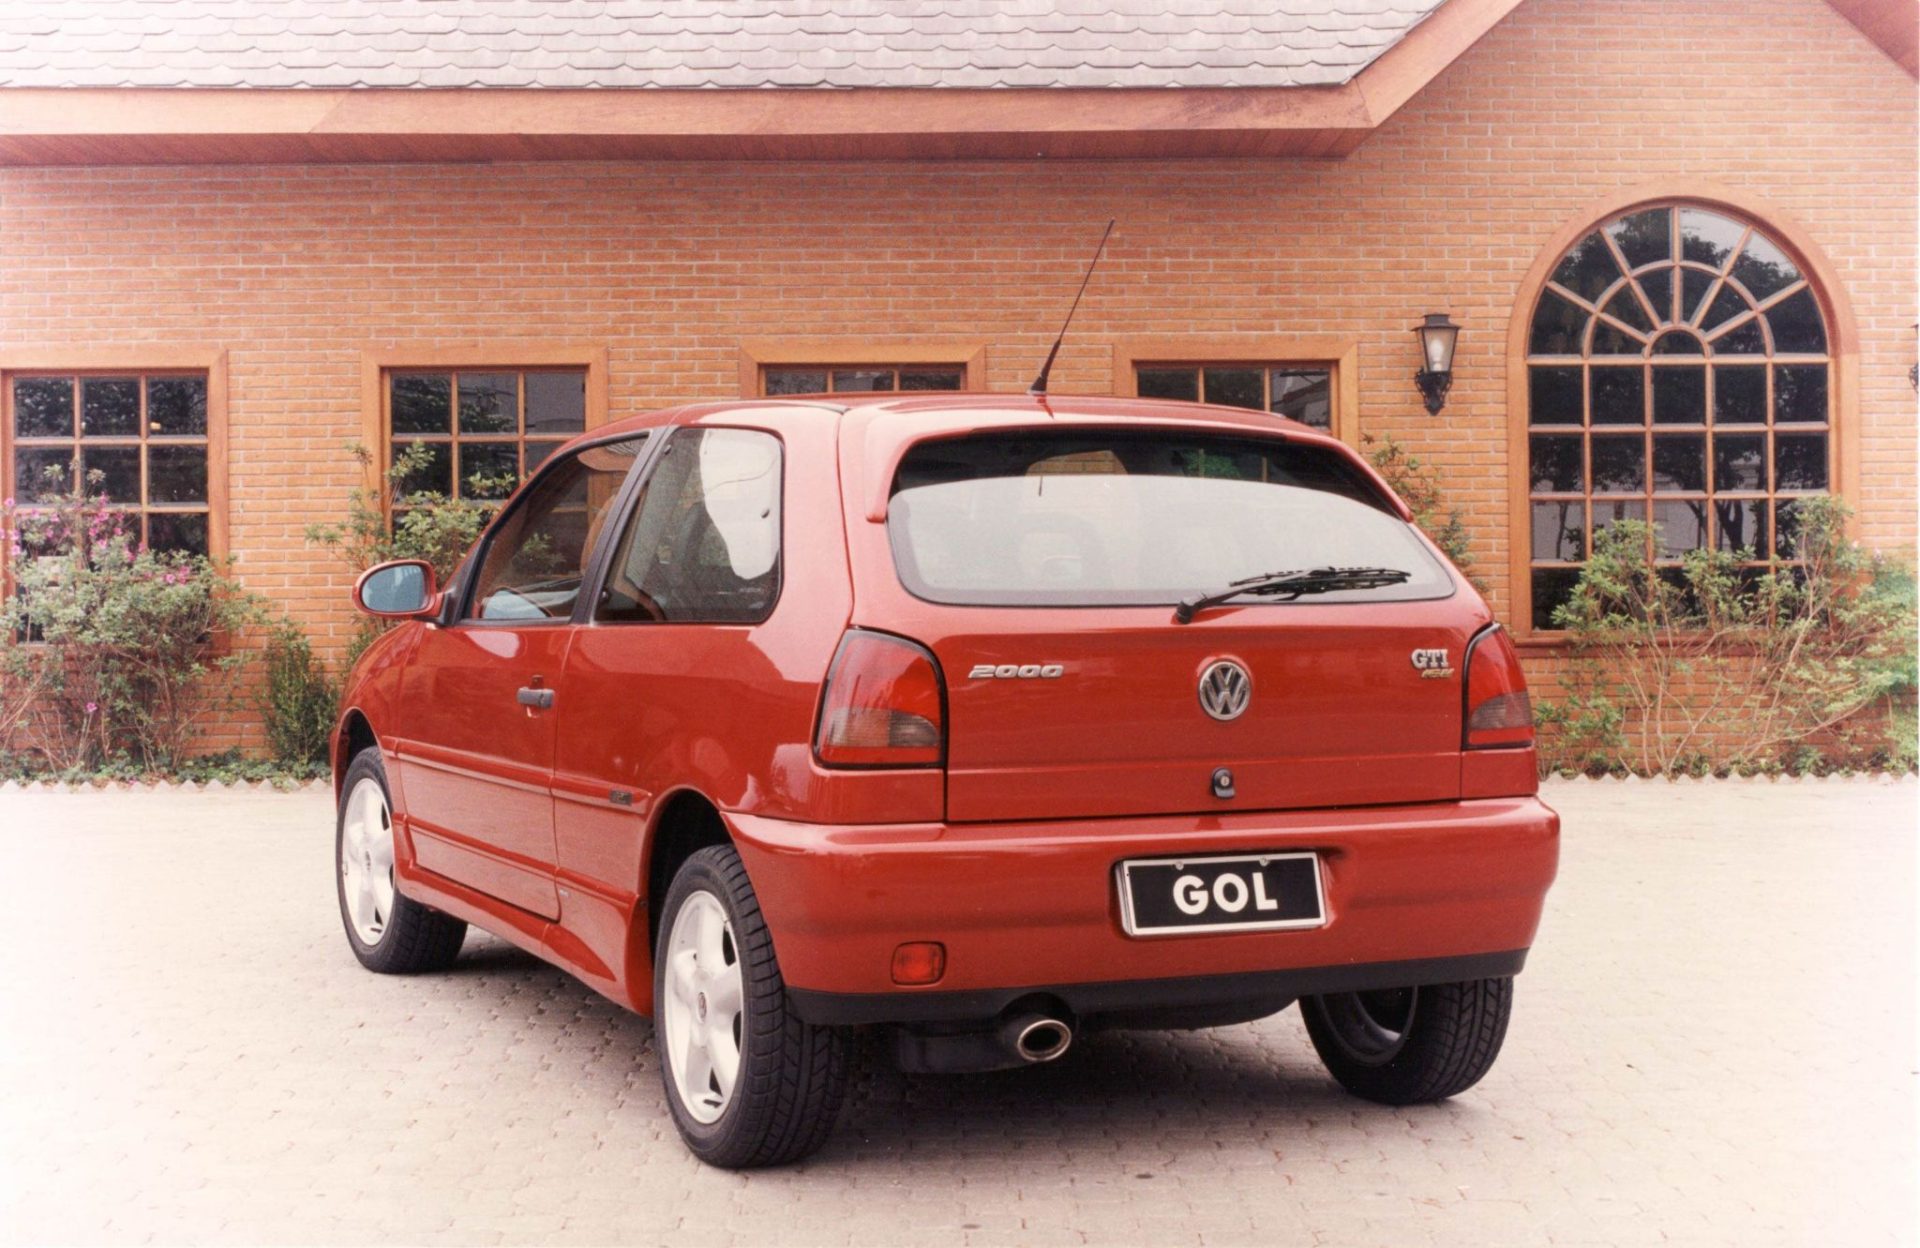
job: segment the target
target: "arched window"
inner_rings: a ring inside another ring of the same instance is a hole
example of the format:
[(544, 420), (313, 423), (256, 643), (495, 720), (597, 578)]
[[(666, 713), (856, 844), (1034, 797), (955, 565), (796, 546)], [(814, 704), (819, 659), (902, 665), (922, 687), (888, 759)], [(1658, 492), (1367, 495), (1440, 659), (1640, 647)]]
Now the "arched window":
[(1622, 518), (1651, 522), (1650, 559), (1675, 565), (1687, 550), (1718, 546), (1755, 567), (1794, 561), (1794, 499), (1830, 488), (1833, 398), (1828, 333), (1820, 302), (1801, 268), (1762, 228), (1718, 209), (1676, 203), (1635, 209), (1601, 224), (1568, 250), (1552, 272), (1531, 315), (1527, 346), (1529, 613), (1534, 629), (1551, 629), (1553, 612), (1574, 586), (1596, 530)]

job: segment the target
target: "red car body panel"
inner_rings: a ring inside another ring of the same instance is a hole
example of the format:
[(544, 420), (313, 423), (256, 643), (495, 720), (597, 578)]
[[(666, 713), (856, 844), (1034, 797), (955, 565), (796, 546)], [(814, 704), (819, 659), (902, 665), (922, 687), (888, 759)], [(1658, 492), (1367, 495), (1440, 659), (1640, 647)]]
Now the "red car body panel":
[[(631, 1009), (651, 1011), (646, 884), (659, 819), (677, 794), (696, 793), (720, 812), (762, 902), (787, 984), (809, 1000), (874, 997), (899, 1003), (900, 1018), (928, 1016), (908, 999), (963, 1001), (1040, 986), (1136, 982), (1493, 955), (1525, 957), (1556, 865), (1558, 818), (1537, 800), (1532, 749), (1462, 751), (1463, 681), (1419, 679), (1408, 650), (1441, 646), (1457, 657), (1493, 617), (1462, 577), (1452, 597), (1411, 602), (1226, 605), (1174, 627), (1168, 607), (968, 608), (921, 601), (902, 585), (884, 525), (892, 476), (914, 442), (985, 429), (1155, 427), (1312, 441), (1371, 468), (1320, 433), (1255, 413), (1144, 401), (951, 396), (709, 405), (649, 414), (597, 430), (582, 442), (694, 424), (767, 430), (784, 444), (782, 597), (763, 624), (402, 624), (371, 647), (349, 680), (334, 754), (338, 778), (355, 739), (376, 739), (389, 766), (401, 892), (530, 948)], [(1135, 939), (1121, 931), (1113, 872), (1121, 857), (1301, 848), (1322, 854), (1329, 922), (1313, 930)], [(947, 765), (891, 770), (826, 768), (812, 748), (826, 670), (848, 627), (879, 629), (925, 644), (942, 666), (948, 698)], [(1219, 724), (1197, 712), (1193, 682), (1218, 657), (1236, 657), (1286, 714)], [(894, 986), (889, 969), (895, 945), (921, 939), (947, 944), (946, 976), (926, 989)], [(1062, 661), (1072, 676), (1047, 688), (967, 679), (977, 663)], [(556, 694), (549, 711), (516, 706), (513, 692), (536, 676)], [(1239, 781), (1231, 801), (1212, 796), (1205, 778), (1223, 764)]]

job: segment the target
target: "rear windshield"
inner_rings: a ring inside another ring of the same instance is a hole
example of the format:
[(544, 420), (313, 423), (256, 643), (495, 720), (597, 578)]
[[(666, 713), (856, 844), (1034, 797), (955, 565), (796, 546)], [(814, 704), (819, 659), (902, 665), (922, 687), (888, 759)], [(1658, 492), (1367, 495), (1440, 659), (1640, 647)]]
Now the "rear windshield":
[(1130, 432), (984, 435), (921, 443), (905, 456), (893, 484), (888, 525), (897, 571), (911, 593), (931, 601), (963, 605), (1068, 606), (1172, 604), (1254, 575), (1331, 566), (1401, 569), (1410, 575), (1404, 584), (1302, 597), (1300, 603), (1410, 600), (1445, 597), (1453, 592), (1452, 578), (1411, 527), (1397, 516), (1363, 473), (1336, 451), (1279, 440)]

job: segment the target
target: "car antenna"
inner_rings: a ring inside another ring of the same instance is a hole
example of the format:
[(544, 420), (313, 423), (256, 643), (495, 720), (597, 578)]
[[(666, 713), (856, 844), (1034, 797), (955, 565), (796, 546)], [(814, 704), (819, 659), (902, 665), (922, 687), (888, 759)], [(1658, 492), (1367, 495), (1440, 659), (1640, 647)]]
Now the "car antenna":
[(1031, 396), (1040, 397), (1046, 394), (1050, 372), (1071, 322), (1116, 222), (1111, 218), (1108, 223), (1059, 334), (1052, 346), (1038, 374), (1026, 392)]

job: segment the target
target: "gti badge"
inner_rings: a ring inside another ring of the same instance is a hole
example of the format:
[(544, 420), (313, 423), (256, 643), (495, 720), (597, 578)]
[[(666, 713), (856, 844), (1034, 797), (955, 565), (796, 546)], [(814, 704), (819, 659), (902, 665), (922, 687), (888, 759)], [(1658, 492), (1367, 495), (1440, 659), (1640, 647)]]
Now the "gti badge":
[(1442, 679), (1453, 676), (1453, 670), (1450, 665), (1448, 651), (1442, 647), (1441, 648), (1416, 649), (1411, 652), (1412, 665), (1424, 679)]
[(1206, 713), (1217, 720), (1228, 721), (1235, 719), (1245, 711), (1250, 701), (1251, 689), (1250, 676), (1244, 667), (1231, 660), (1219, 660), (1207, 667), (1201, 675), (1198, 690), (1200, 704)]

